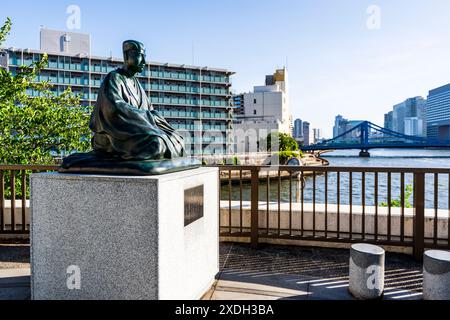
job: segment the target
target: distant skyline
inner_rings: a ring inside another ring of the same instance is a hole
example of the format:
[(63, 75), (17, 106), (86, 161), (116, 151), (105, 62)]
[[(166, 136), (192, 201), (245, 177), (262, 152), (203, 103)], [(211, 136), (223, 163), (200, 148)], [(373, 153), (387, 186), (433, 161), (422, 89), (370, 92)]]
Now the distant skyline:
[[(155, 61), (225, 68), (237, 72), (233, 79), (233, 90), (238, 93), (251, 91), (255, 85), (262, 85), (266, 75), (286, 65), (289, 72), (291, 109), (294, 119), (300, 118), (311, 123), (311, 128), (322, 128), (324, 137), (331, 137), (335, 115), (340, 114), (349, 119), (365, 119), (383, 126), (383, 115), (408, 97), (427, 96), (428, 90), (450, 83), (450, 0), (339, 0), (245, 0), (211, 1), (203, 0), (133, 1), (133, 11), (127, 12), (123, 3), (97, 0), (57, 1), (41, 0), (38, 5), (35, 1), (22, 0), (20, 4), (8, 1), (2, 4), (1, 24), (9, 15), (15, 25), (5, 45), (23, 48), (39, 49), (39, 27), (88, 33), (92, 35), (92, 54), (103, 56), (121, 56), (121, 44), (123, 40), (134, 38), (146, 44), (150, 60)], [(70, 5), (77, 5), (81, 10), (80, 30), (68, 30), (67, 21), (70, 15), (65, 12)]]

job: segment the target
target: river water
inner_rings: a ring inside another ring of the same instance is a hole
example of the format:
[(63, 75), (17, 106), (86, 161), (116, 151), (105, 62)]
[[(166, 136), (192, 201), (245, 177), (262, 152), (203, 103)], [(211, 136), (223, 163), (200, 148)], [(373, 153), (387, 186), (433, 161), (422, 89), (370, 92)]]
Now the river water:
[[(420, 168), (450, 168), (450, 150), (417, 150), (395, 149), (370, 150), (371, 158), (362, 158), (358, 156), (359, 151), (337, 151), (324, 154), (323, 157), (330, 162), (330, 166), (356, 167), (394, 167), (403, 168), (407, 167)], [(288, 202), (291, 196), (293, 202), (301, 202), (301, 184), (294, 180), (291, 185), (288, 180), (283, 180), (281, 187), (281, 202)], [(449, 179), (448, 174), (439, 174), (438, 207), (442, 209), (448, 209), (449, 193)], [(267, 183), (260, 182), (260, 201), (266, 201), (268, 197), (270, 201), (278, 201), (278, 190), (277, 179), (269, 182), (269, 194), (267, 194)], [(353, 172), (352, 187), (352, 204), (357, 205), (362, 204), (362, 174)], [(350, 203), (349, 173), (340, 173), (340, 204), (346, 205)], [(366, 205), (371, 206), (375, 204), (375, 174), (366, 173), (365, 181), (366, 193)], [(328, 204), (336, 204), (338, 199), (337, 188), (337, 173), (328, 173)], [(388, 190), (387, 185), (388, 181), (387, 174), (379, 173), (378, 205), (388, 202), (387, 198)], [(426, 176), (426, 208), (434, 208), (434, 175), (430, 174)], [(316, 177), (316, 203), (325, 203), (325, 178), (322, 174)], [(400, 174), (392, 173), (391, 200), (400, 200), (401, 191)], [(313, 202), (313, 177), (306, 177), (303, 193), (305, 203)], [(412, 188), (413, 180), (413, 174), (405, 174), (405, 194), (409, 194), (407, 188)], [(246, 183), (243, 188), (243, 201), (250, 201), (250, 185)], [(239, 186), (232, 186), (232, 200), (240, 200)], [(222, 186), (222, 200), (229, 200), (228, 186)], [(408, 201), (413, 206), (413, 195), (411, 194)], [(290, 186), (292, 186), (292, 190), (290, 193)]]

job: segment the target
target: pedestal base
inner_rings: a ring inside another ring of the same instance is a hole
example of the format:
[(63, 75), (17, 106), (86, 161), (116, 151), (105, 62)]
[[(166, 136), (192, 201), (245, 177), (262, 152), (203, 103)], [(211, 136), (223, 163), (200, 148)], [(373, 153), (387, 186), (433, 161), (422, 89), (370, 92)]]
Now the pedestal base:
[(214, 168), (201, 168), (193, 170), (152, 177), (104, 176), (65, 174), (34, 174), (31, 179), (31, 237), (32, 299), (47, 299), (113, 299), (162, 299), (198, 299), (209, 289), (218, 271), (218, 170)]
[(121, 161), (115, 158), (107, 158), (98, 156), (94, 151), (89, 153), (77, 153), (65, 158), (59, 170), (60, 173), (87, 174), (119, 175), (149, 176), (166, 174), (195, 169), (201, 167), (201, 162), (194, 158), (181, 158), (157, 160), (139, 161)]

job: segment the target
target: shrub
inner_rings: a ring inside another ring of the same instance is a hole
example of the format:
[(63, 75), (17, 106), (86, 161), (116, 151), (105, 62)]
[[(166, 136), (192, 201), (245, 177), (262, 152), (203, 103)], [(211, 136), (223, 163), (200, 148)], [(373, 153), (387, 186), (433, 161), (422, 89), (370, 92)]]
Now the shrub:
[[(413, 193), (413, 186), (411, 185), (407, 185), (405, 189), (405, 196), (404, 194), (405, 200), (405, 208), (413, 208), (412, 204), (411, 204), (410, 200), (409, 200)], [(395, 207), (397, 208), (402, 207), (402, 205), (401, 198), (397, 198), (399, 199), (391, 200), (391, 207)], [(382, 207), (388, 207), (388, 203), (387, 202), (383, 202), (379, 204)]]

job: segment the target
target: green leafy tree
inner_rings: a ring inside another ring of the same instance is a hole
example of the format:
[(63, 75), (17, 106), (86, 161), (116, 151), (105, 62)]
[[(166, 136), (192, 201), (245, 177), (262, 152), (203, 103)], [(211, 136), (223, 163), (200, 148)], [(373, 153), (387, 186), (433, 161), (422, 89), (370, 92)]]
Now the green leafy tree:
[[(0, 67), (0, 164), (57, 164), (57, 156), (63, 156), (76, 151), (86, 152), (90, 147), (89, 116), (91, 109), (80, 105), (80, 98), (69, 89), (59, 95), (51, 91), (51, 85), (47, 82), (35, 82), (36, 78), (41, 70), (47, 66), (48, 58), (44, 53), (39, 61), (34, 62), (28, 66), (22, 66), (15, 75)], [(12, 24), (9, 17), (0, 30), (0, 46), (4, 42), (11, 29)], [(29, 97), (28, 90), (33, 90), (35, 93), (34, 97)], [(17, 182), (16, 190), (20, 190), (20, 182)]]
[[(277, 132), (274, 132), (269, 134), (268, 135), (266, 139), (267, 141), (267, 146), (268, 150), (277, 152), (280, 151), (297, 151), (300, 149), (296, 140), (290, 136), (286, 134)], [(271, 142), (278, 140), (278, 146), (279, 150), (272, 150), (273, 143)]]
[[(299, 151), (299, 146), (296, 140), (287, 134), (275, 132), (269, 134), (266, 139), (267, 145), (268, 150), (276, 153), (279, 157), (280, 164), (286, 164), (290, 159), (295, 158), (301, 157), (302, 155), (301, 151)], [(280, 150), (274, 150), (273, 141), (278, 141), (278, 146), (276, 147)]]

